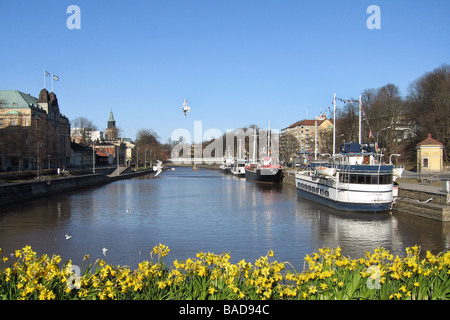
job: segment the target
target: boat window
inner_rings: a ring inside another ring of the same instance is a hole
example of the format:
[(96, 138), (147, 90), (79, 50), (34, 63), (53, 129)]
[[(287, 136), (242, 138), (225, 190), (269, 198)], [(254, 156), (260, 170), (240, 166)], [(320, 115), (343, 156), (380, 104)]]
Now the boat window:
[(329, 191), (327, 190), (325, 190), (325, 196), (328, 197), (329, 197)]
[(391, 184), (392, 182), (392, 175), (390, 174), (386, 175), (380, 175), (380, 184)]
[(364, 184), (365, 180), (365, 176), (363, 175), (357, 175), (357, 183), (360, 184)]
[(320, 189), (320, 194), (323, 195), (324, 195), (324, 190), (322, 189)]
[[(369, 175), (355, 174), (351, 174), (350, 177), (350, 183), (363, 184), (388, 184), (392, 183), (392, 174), (387, 174), (378, 176), (376, 175)], [(339, 181), (344, 183), (344, 180)]]
[(339, 175), (339, 182), (342, 183), (348, 183), (349, 181), (349, 174), (347, 173), (343, 173)]

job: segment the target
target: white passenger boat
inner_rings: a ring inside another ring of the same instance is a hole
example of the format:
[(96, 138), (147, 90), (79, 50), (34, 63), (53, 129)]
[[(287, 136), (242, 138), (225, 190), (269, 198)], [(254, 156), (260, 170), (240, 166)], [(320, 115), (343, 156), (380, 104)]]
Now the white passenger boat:
[(235, 176), (245, 177), (245, 167), (246, 161), (242, 159), (242, 160), (237, 159), (232, 165), (231, 168), (231, 173)]
[(313, 162), (304, 167), (302, 171), (296, 172), (295, 181), (299, 196), (342, 210), (351, 211), (369, 211), (373, 212), (389, 210), (393, 199), (393, 183), (394, 165), (381, 163), (382, 155), (375, 152), (374, 145), (354, 143), (348, 143), (341, 146), (341, 152), (321, 162)]
[(222, 161), (222, 162), (219, 168), (221, 173), (227, 174), (231, 173), (231, 167), (234, 162), (234, 158), (231, 154), (229, 149), (227, 149), (226, 152), (226, 154)]

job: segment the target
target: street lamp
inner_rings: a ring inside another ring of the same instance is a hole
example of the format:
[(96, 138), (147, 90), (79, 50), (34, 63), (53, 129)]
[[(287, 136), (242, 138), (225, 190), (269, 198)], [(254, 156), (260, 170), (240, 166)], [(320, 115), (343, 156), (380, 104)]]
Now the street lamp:
[(147, 152), (147, 148), (145, 148), (145, 159), (144, 166), (146, 170), (147, 164), (147, 158), (146, 154)]
[(42, 176), (41, 161), (40, 152), (41, 154), (41, 149), (43, 145), (43, 140), (40, 140), (37, 144), (37, 179), (40, 180), (41, 180)]
[(95, 175), (95, 159), (96, 161), (95, 157), (96, 159), (95, 152), (95, 141), (92, 142), (93, 155), (92, 153), (93, 161), (93, 172)]
[(376, 139), (377, 146), (378, 148), (378, 136), (381, 131), (391, 128), (393, 126), (389, 126), (384, 128), (383, 128), (377, 131), (377, 141)]

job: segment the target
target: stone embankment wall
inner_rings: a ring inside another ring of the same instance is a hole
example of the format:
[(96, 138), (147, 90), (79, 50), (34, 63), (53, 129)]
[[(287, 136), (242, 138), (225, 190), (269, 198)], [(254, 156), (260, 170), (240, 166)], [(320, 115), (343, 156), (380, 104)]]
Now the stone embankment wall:
[(441, 192), (429, 192), (421, 190), (411, 190), (406, 188), (402, 188), (400, 183), (399, 191), (399, 195), (393, 206), (394, 210), (405, 213), (445, 222), (450, 221), (450, 204), (448, 206), (449, 194)]
[(7, 183), (0, 186), (0, 205), (4, 205), (26, 201), (49, 195), (81, 189), (104, 184), (123, 179), (126, 179), (154, 173), (152, 170), (146, 170), (135, 173), (133, 173), (114, 175), (93, 174), (69, 177), (58, 178), (49, 180), (39, 181), (34, 181), (19, 183)]
[(430, 202), (431, 203), (423, 203), (416, 199), (406, 198), (398, 198), (394, 204), (393, 207), (394, 210), (400, 212), (413, 215), (431, 219), (444, 222), (450, 222), (450, 205), (441, 205)]
[(284, 170), (283, 173), (283, 184), (287, 184), (290, 185), (295, 186), (295, 170)]

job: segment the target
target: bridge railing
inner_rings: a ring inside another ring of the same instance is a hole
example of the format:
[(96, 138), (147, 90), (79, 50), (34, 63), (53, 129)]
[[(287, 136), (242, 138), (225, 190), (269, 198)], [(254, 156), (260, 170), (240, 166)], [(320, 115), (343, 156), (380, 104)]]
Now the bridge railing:
[(222, 157), (218, 158), (210, 157), (194, 158), (182, 157), (178, 157), (176, 158), (169, 158), (168, 161), (173, 163), (176, 164), (220, 164), (224, 161)]

